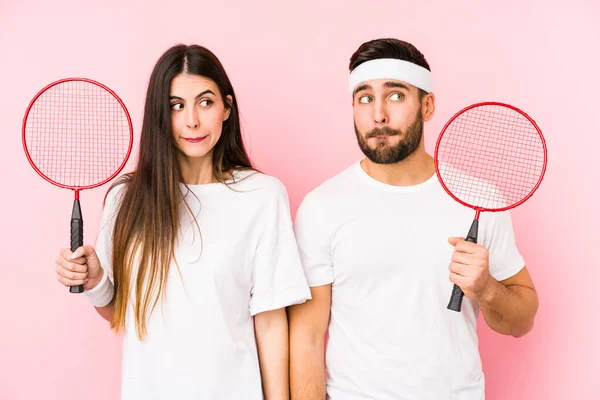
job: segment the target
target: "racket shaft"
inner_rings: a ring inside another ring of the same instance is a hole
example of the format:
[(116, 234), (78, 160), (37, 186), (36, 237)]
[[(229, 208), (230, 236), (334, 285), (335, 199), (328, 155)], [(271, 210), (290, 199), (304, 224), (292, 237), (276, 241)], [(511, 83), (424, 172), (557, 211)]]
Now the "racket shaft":
[[(79, 200), (75, 200), (73, 206), (71, 221), (71, 251), (74, 251), (83, 245), (83, 222), (80, 204)], [(83, 285), (79, 285), (70, 287), (70, 293), (84, 293)]]
[[(453, 289), (449, 303), (447, 307), (448, 309), (459, 312), (461, 311), (462, 301), (464, 296), (464, 292), (462, 290), (458, 285), (454, 284)], [(473, 222), (465, 240), (473, 243), (477, 243), (478, 231), (478, 221), (476, 218)]]

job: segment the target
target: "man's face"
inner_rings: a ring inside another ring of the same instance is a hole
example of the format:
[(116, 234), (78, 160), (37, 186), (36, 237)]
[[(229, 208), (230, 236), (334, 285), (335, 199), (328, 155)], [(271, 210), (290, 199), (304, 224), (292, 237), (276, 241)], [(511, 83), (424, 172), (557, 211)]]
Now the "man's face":
[(423, 123), (422, 107), (418, 89), (400, 81), (379, 79), (368, 81), (358, 86), (354, 92), (353, 103), (354, 125), (359, 146), (367, 158), (378, 164), (388, 164), (397, 163), (403, 160), (415, 151), (422, 144)]

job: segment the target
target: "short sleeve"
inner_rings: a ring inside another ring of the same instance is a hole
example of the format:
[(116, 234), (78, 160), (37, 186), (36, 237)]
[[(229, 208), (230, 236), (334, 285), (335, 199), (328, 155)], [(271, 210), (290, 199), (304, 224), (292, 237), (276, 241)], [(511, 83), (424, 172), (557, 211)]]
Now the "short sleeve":
[(326, 216), (321, 206), (311, 192), (304, 199), (300, 205), (297, 212), (294, 225), (294, 229), (300, 255), (307, 280), (310, 287), (320, 286), (329, 284), (334, 281), (334, 273), (331, 252), (330, 237), (331, 233), (326, 227)]
[(114, 292), (114, 282), (112, 262), (112, 254), (113, 242), (112, 237), (116, 216), (118, 212), (120, 196), (124, 185), (118, 185), (110, 190), (107, 195), (101, 218), (100, 226), (97, 238), (94, 247), (104, 273), (103, 277), (97, 286), (90, 290), (84, 292), (92, 304), (97, 307), (102, 307), (108, 304), (112, 299)]
[(489, 255), (489, 265), (490, 273), (496, 280), (501, 281), (513, 276), (523, 269), (525, 262), (517, 247), (510, 212), (508, 211), (501, 212), (487, 213), (488, 219), (488, 224), (485, 229), (485, 236), (482, 245), (488, 249)]
[(263, 312), (303, 303), (312, 297), (304, 275), (293, 230), (288, 196), (285, 188), (281, 182), (276, 181), (273, 190), (261, 213), (262, 217), (260, 225), (257, 227), (258, 243), (253, 259), (252, 270), (252, 284), (250, 306), (250, 312), (252, 316)]

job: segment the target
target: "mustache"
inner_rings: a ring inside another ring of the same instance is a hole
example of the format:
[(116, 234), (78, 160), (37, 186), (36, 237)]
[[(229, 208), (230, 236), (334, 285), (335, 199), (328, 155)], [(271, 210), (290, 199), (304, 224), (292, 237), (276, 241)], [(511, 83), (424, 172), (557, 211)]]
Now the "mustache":
[(375, 137), (392, 136), (398, 136), (402, 134), (403, 133), (399, 130), (393, 129), (389, 127), (385, 127), (381, 128), (375, 128), (367, 133), (365, 136), (366, 140), (367, 139)]

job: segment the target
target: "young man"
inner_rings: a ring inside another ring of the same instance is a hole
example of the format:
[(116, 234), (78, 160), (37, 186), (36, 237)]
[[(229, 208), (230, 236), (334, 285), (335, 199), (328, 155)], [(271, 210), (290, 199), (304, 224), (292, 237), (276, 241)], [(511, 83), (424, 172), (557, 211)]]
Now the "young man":
[[(430, 68), (422, 53), (409, 43), (393, 39), (379, 39), (362, 44), (350, 59), (350, 82), (356, 137), (365, 157), (305, 196), (296, 216), (295, 231), (305, 271), (312, 293), (312, 301), (290, 308), (291, 386), (293, 400), (424, 399), (484, 399), (484, 382), (476, 332), (476, 321), (480, 309), (489, 327), (500, 333), (519, 337), (531, 330), (538, 305), (535, 289), (516, 245), (509, 213), (481, 213), (478, 245), (462, 240), (473, 220), (473, 211), (457, 203), (445, 193), (435, 174), (434, 160), (424, 149), (423, 124), (432, 119), (435, 109)], [(465, 292), (461, 312), (450, 311), (447, 307), (454, 282)], [(326, 370), (324, 364), (325, 337), (328, 330)]]

